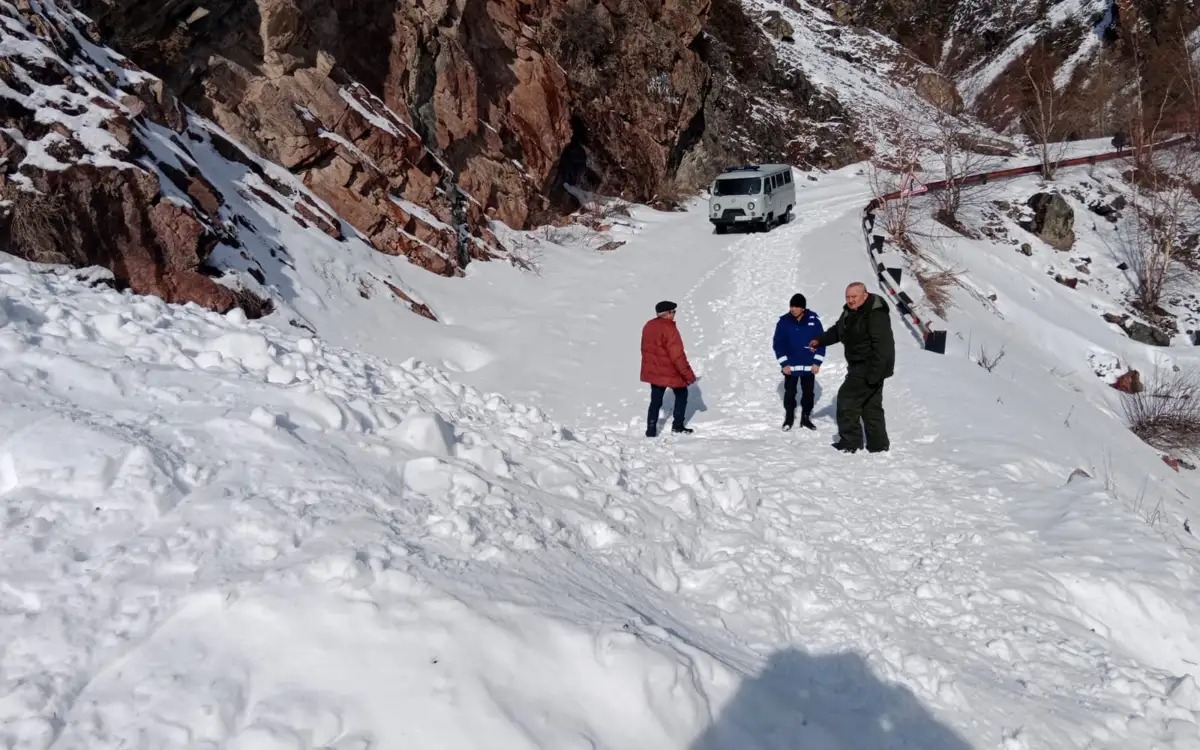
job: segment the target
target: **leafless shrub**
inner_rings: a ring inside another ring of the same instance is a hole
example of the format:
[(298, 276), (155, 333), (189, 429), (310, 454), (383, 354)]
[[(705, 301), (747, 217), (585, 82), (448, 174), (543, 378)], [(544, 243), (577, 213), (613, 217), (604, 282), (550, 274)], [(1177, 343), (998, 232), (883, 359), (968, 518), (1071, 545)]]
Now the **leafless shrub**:
[(14, 254), (27, 260), (39, 263), (68, 263), (70, 258), (61, 249), (65, 238), (67, 215), (65, 203), (60, 196), (18, 189), (12, 185), (3, 189), (3, 198), (10, 203), (8, 225), (10, 244)]
[(617, 220), (631, 218), (631, 207), (627, 202), (619, 200), (606, 200), (597, 198), (590, 200), (584, 204), (580, 212), (578, 222), (595, 230), (599, 230), (603, 227), (609, 226)]
[(880, 204), (875, 211), (876, 218), (898, 247), (907, 252), (914, 254), (919, 253), (913, 237), (917, 216), (912, 205), (913, 195), (900, 195), (885, 201), (884, 196), (900, 192), (904, 183), (904, 175), (893, 171), (889, 165), (874, 158), (868, 165), (868, 178), (872, 193)]
[(1006, 353), (1005, 347), (1001, 347), (997, 353), (993, 354), (988, 351), (987, 348), (981, 345), (975, 362), (989, 373), (993, 372), (1004, 357)]
[(675, 177), (668, 177), (662, 180), (648, 204), (657, 210), (668, 211), (682, 211), (686, 202), (696, 191)]
[(518, 240), (514, 240), (509, 243), (507, 257), (514, 266), (522, 270), (536, 275), (540, 275), (543, 254), (541, 248), (531, 242)]
[(1132, 432), (1149, 445), (1164, 451), (1196, 452), (1200, 447), (1200, 371), (1191, 370), (1169, 371), (1159, 370), (1149, 378), (1141, 392), (1134, 394), (1124, 394), (1122, 403), (1125, 419)]
[(947, 310), (952, 304), (951, 291), (954, 287), (960, 285), (959, 273), (952, 269), (939, 269), (931, 271), (914, 267), (913, 272), (915, 278), (931, 308), (939, 317), (945, 318)]
[(570, 244), (574, 239), (574, 235), (568, 227), (560, 227), (552, 225), (545, 225), (540, 232), (540, 238), (548, 242), (562, 246)]
[(1143, 165), (1134, 169), (1132, 210), (1114, 236), (1115, 254), (1127, 264), (1133, 278), (1137, 304), (1145, 313), (1152, 314), (1159, 305), (1164, 293), (1179, 276), (1181, 258), (1187, 252), (1189, 239), (1200, 222), (1200, 199), (1191, 181), (1200, 171), (1200, 152), (1184, 147), (1148, 157)]
[(1124, 505), (1152, 528), (1156, 528), (1163, 515), (1163, 500), (1160, 495), (1157, 503), (1151, 507), (1147, 501), (1147, 493), (1149, 477), (1144, 479), (1137, 495), (1128, 501), (1122, 497), (1113, 467), (1111, 453), (1106, 450), (1103, 457), (1103, 477), (1105, 493), (1112, 499)]

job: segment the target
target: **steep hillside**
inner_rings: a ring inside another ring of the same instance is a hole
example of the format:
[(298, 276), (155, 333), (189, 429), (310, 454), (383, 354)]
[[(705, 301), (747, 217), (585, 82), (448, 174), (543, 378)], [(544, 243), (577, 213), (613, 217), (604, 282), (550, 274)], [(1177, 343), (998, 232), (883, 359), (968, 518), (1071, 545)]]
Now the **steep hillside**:
[[(842, 23), (875, 29), (904, 46), (925, 63), (956, 80), (968, 109), (999, 131), (1020, 131), (1020, 117), (1036, 103), (1036, 90), (1053, 80), (1065, 115), (1055, 135), (1110, 136), (1119, 129), (1128, 132), (1139, 86), (1147, 108), (1162, 115), (1168, 128), (1200, 128), (1200, 90), (1198, 86), (1200, 8), (1189, 2), (1131, 2), (1124, 0), (1078, 0), (995, 3), (972, 0), (915, 3), (904, 0), (826, 0), (822, 4)], [(1184, 61), (1193, 59), (1191, 71)]]

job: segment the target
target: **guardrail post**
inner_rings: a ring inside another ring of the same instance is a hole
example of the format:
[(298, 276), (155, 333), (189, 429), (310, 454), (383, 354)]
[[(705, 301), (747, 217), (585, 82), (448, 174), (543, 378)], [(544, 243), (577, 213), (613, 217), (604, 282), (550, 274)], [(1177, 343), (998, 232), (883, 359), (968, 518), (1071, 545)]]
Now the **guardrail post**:
[(947, 340), (947, 332), (943, 330), (932, 330), (925, 336), (925, 350), (945, 355)]
[(884, 237), (880, 235), (873, 235), (870, 247), (873, 252), (878, 253), (882, 252), (884, 241)]

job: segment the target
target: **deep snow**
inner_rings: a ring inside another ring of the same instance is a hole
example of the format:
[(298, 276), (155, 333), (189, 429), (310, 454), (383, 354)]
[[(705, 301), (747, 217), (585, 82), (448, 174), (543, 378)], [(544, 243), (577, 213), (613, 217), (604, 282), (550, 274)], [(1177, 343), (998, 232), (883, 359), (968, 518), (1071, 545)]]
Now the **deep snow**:
[[(1176, 527), (1195, 482), (1172, 471), (1122, 427), (1094, 374), (1046, 372), (1054, 354), (1073, 362), (1071, 343), (1095, 334), (1063, 286), (1015, 277), (999, 318), (960, 299), (951, 323), (1009, 342), (1005, 368), (987, 374), (958, 349), (945, 356), (920, 351), (895, 319), (899, 371), (885, 395), (894, 451), (881, 457), (831, 452), (832, 396), (845, 367), (835, 347), (821, 376), (816, 433), (780, 433), (779, 380), (768, 339), (789, 294), (801, 290), (828, 321), (836, 316), (845, 282), (870, 275), (858, 218), (867, 189), (854, 168), (803, 183), (797, 220), (766, 235), (714, 236), (700, 206), (680, 215), (637, 211), (625, 246), (607, 253), (546, 246), (539, 279), (493, 264), (472, 264), (466, 280), (430, 282), (419, 290), (450, 322), (437, 343), (424, 322), (387, 332), (393, 345), (459, 371), (372, 357), (257, 323), (116, 293), (11, 260), (0, 263), (0, 485), (5, 533), (0, 539), (0, 741), (10, 748), (229, 747), (795, 748), (1200, 748), (1200, 597), (1194, 541)], [(637, 331), (659, 297), (676, 298), (687, 349), (700, 376), (694, 437), (641, 438), (645, 392), (636, 381)], [(1150, 482), (1172, 520), (1149, 526), (1130, 500), (1141, 481)], [(1025, 336), (1032, 317), (1048, 310), (1069, 323), (1074, 339)], [(1010, 257), (981, 255), (979, 284), (1013, 276)], [(516, 396), (511, 400), (460, 384), (459, 378)]]

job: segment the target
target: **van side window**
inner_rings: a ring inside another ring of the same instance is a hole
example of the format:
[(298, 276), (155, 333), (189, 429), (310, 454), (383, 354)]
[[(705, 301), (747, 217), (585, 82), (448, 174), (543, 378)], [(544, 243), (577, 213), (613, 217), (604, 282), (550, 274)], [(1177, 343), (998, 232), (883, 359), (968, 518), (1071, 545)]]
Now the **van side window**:
[(787, 184), (791, 184), (792, 182), (792, 175), (790, 171), (785, 173), (784, 174), (785, 183)]

